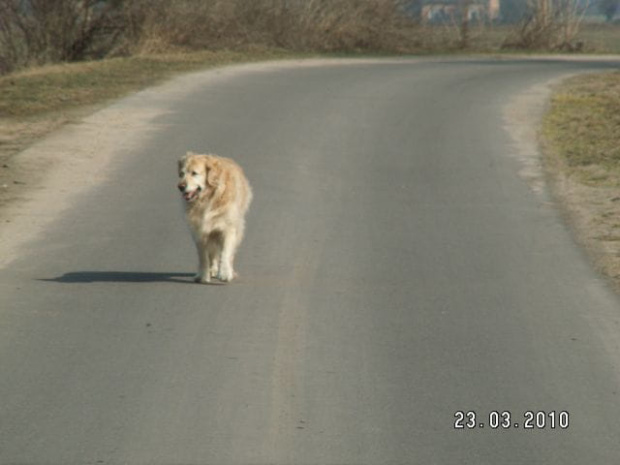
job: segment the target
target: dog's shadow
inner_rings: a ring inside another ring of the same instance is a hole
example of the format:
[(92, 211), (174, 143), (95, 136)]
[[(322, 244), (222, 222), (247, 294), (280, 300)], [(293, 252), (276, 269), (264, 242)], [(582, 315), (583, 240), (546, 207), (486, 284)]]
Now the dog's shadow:
[(190, 273), (156, 272), (117, 271), (79, 271), (77, 272), (69, 272), (55, 278), (40, 279), (40, 281), (61, 283), (66, 284), (108, 283), (156, 283), (169, 282), (189, 284), (195, 284), (193, 278), (196, 274)]

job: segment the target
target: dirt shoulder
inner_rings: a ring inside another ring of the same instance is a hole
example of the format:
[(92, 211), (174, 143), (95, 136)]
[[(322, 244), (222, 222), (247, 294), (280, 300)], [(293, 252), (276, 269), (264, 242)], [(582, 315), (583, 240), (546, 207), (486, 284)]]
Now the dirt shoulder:
[(566, 215), (577, 239), (587, 250), (596, 268), (611, 280), (616, 289), (620, 289), (620, 72), (575, 76), (554, 86), (548, 109), (543, 118), (540, 136), (544, 166), (552, 192)]

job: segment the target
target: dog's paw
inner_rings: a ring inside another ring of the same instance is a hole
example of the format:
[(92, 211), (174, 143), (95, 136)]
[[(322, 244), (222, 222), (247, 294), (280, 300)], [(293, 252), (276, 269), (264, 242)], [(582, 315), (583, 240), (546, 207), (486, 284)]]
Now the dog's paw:
[(236, 273), (231, 268), (223, 266), (221, 266), (216, 278), (223, 282), (230, 282), (236, 275)]
[(211, 279), (212, 278), (208, 275), (210, 274), (204, 274), (200, 273), (194, 276), (194, 282), (201, 284), (206, 284), (210, 283)]

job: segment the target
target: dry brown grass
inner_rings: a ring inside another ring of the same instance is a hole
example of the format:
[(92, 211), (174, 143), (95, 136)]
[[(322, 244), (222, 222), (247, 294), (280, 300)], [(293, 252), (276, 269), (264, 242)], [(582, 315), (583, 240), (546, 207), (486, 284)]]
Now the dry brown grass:
[(129, 57), (79, 63), (62, 64), (31, 68), (5, 76), (0, 78), (0, 118), (13, 117), (28, 117), (39, 116), (49, 112), (62, 112), (86, 105), (98, 104), (153, 84), (178, 73), (204, 68), (239, 62), (282, 58), (294, 55), (281, 51), (255, 49), (250, 52), (219, 51), (181, 52), (167, 54), (147, 55), (143, 54)]
[[(551, 104), (551, 109), (544, 122), (543, 133), (552, 149), (562, 157), (572, 176), (577, 176), (585, 185), (593, 182), (595, 186), (600, 186), (603, 180), (607, 185), (620, 187), (620, 103), (620, 72), (583, 76), (569, 80), (554, 95)], [(591, 178), (596, 171), (595, 179)]]
[(620, 72), (576, 77), (565, 82), (555, 92), (548, 112), (544, 119), (541, 133), (547, 166), (550, 173), (554, 190), (572, 219), (577, 236), (590, 252), (598, 269), (611, 279), (620, 290), (620, 118), (618, 110), (620, 106)]

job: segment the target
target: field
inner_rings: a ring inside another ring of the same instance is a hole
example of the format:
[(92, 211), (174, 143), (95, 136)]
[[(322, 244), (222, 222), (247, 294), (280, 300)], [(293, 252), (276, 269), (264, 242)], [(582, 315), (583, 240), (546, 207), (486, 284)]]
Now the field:
[[(620, 54), (620, 24), (594, 23), (584, 23), (574, 41), (583, 43), (582, 53), (609, 54)], [(470, 48), (465, 52), (484, 53), (523, 53), (525, 50), (514, 50), (503, 48), (502, 44), (510, 41), (515, 34), (515, 27), (507, 25), (497, 26), (488, 26), (482, 25), (472, 27)], [(454, 50), (459, 40), (458, 26), (454, 25), (450, 27), (435, 26), (429, 29), (427, 33), (428, 37), (435, 37), (434, 41), (437, 45), (437, 52), (441, 54), (441, 45), (448, 50)], [(540, 53), (540, 50), (531, 50), (526, 53)]]
[(544, 149), (546, 165), (553, 189), (571, 220), (577, 238), (589, 251), (597, 268), (612, 280), (620, 290), (620, 111), (620, 72), (581, 76), (569, 79), (556, 89), (541, 129), (541, 141)]

